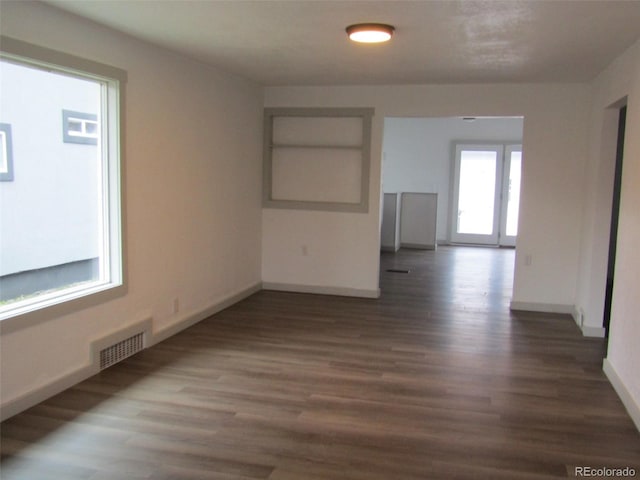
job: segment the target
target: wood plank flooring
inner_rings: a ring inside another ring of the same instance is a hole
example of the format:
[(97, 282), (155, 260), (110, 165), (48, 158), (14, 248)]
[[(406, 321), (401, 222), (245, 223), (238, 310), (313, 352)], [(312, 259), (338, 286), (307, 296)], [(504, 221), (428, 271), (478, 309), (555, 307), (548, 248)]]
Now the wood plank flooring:
[[(569, 316), (509, 312), (514, 250), (448, 247), (433, 252), (409, 251), (382, 255), (381, 277), (382, 297), (378, 300), (332, 297), (264, 291), (1, 424), (2, 480), (257, 479), (281, 480), (544, 479), (573, 477), (575, 466), (640, 468), (640, 436), (601, 370), (604, 340), (584, 338)], [(408, 269), (409, 273), (393, 273), (387, 269)]]

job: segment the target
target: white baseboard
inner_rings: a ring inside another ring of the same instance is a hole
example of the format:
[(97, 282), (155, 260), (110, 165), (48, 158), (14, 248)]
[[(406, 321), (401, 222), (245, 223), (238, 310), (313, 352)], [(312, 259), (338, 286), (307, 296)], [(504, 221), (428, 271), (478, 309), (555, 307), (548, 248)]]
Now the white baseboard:
[(6, 402), (0, 406), (0, 421), (7, 419), (67, 389), (100, 372), (99, 359), (96, 354), (101, 346), (105, 346), (113, 341), (139, 331), (145, 331), (144, 348), (154, 345), (208, 317), (225, 309), (262, 289), (261, 281), (245, 289), (218, 300), (213, 304), (201, 310), (185, 313), (179, 321), (157, 332), (151, 332), (151, 314), (145, 314), (145, 318), (136, 322), (122, 330), (110, 334), (91, 343), (89, 359), (87, 364), (71, 372), (61, 376), (34, 390), (18, 396)]
[(604, 327), (595, 327), (584, 325), (581, 328), (583, 335), (583, 336), (587, 337), (604, 338), (606, 334), (606, 331)]
[(604, 338), (606, 334), (605, 328), (601, 326), (590, 326), (584, 324), (584, 313), (582, 309), (574, 304), (571, 314), (575, 322), (582, 332), (583, 336), (588, 337), (600, 338)]
[(236, 293), (232, 294), (218, 300), (210, 306), (204, 309), (184, 312), (178, 321), (173, 323), (167, 327), (153, 332), (149, 344), (151, 346), (156, 344), (197, 323), (231, 306), (261, 290), (263, 285), (260, 281)]
[(37, 389), (17, 397), (4, 403), (0, 408), (0, 421), (3, 421), (55, 395), (96, 374), (97, 370), (91, 364), (82, 367), (70, 373), (64, 375)]
[(618, 375), (615, 369), (606, 357), (603, 362), (603, 370), (625, 407), (636, 427), (640, 432), (640, 406), (632, 396)]
[(514, 311), (526, 311), (546, 313), (555, 313), (571, 315), (579, 328), (580, 328), (584, 337), (591, 337), (604, 338), (606, 333), (604, 327), (596, 327), (584, 325), (582, 312), (574, 305), (554, 304), (530, 302), (526, 302), (512, 301), (509, 308)]
[(401, 243), (400, 247), (403, 248), (411, 249), (428, 250), (436, 250), (436, 245), (434, 244), (427, 244), (405, 243)]
[(309, 285), (291, 284), (275, 282), (263, 282), (262, 287), (265, 290), (269, 290), (289, 292), (300, 293), (307, 293), (325, 295), (330, 295), (354, 297), (365, 298), (379, 298), (380, 294), (380, 289), (371, 290), (340, 287), (321, 286)]
[(574, 305), (554, 304), (548, 303), (528, 302), (512, 301), (510, 304), (510, 309), (516, 311), (527, 311), (549, 313), (556, 313), (574, 315)]

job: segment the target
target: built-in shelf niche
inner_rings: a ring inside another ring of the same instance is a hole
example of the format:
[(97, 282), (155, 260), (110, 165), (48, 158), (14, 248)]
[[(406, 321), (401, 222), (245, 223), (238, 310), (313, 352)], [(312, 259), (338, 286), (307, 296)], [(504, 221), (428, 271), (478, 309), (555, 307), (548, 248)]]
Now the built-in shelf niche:
[(263, 206), (269, 208), (301, 209), (354, 212), (368, 212), (371, 129), (371, 121), (374, 111), (370, 108), (266, 108), (264, 122), (264, 173)]

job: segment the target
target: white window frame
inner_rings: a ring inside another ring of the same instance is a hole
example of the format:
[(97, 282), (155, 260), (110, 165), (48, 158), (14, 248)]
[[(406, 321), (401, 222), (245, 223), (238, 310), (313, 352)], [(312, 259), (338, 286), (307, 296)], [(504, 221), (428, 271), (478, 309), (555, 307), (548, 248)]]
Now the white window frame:
[(103, 303), (126, 294), (124, 227), (124, 207), (121, 188), (124, 151), (120, 128), (123, 123), (123, 109), (124, 88), (127, 77), (126, 72), (120, 69), (4, 36), (0, 36), (0, 57), (6, 61), (99, 82), (102, 90), (101, 118), (97, 120), (102, 130), (102, 140), (99, 144), (103, 160), (103, 220), (101, 230), (104, 246), (100, 269), (102, 273), (100, 280), (64, 289), (58, 292), (43, 294), (28, 302), (16, 301), (0, 311), (3, 332), (6, 332)]

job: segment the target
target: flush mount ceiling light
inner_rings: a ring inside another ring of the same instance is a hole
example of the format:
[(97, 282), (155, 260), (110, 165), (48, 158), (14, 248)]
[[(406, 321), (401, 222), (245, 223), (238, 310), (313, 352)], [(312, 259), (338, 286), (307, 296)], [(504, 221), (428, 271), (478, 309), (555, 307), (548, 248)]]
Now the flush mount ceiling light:
[(349, 25), (346, 29), (347, 34), (352, 41), (363, 43), (378, 43), (385, 42), (391, 39), (391, 38), (395, 29), (392, 25), (373, 23), (364, 23), (360, 24)]

